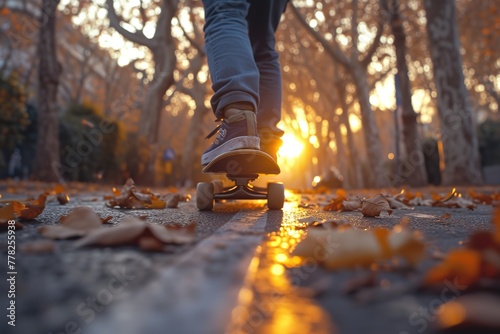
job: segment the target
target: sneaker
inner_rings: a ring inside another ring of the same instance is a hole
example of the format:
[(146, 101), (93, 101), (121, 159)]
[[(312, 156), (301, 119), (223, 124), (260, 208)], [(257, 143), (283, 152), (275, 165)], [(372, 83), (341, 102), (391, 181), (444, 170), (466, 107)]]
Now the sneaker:
[(271, 134), (269, 130), (265, 129), (259, 129), (260, 144), (261, 150), (271, 156), (274, 160), (275, 161), (277, 161), (277, 153), (279, 149), (282, 145), (283, 143), (282, 139), (281, 139), (275, 135)]
[(227, 108), (224, 112), (224, 116), (220, 125), (210, 134), (206, 137), (207, 139), (211, 137), (218, 131), (217, 135), (213, 143), (202, 155), (201, 162), (202, 166), (205, 166), (218, 156), (224, 153), (239, 149), (260, 149), (260, 140), (257, 134), (257, 127), (256, 116), (254, 112), (250, 110), (245, 110), (234, 108)]

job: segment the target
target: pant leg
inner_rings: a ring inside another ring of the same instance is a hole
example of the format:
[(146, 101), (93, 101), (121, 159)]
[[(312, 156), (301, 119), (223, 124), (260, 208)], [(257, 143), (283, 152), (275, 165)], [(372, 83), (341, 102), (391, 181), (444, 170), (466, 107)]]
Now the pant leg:
[(282, 15), (286, 7), (288, 0), (249, 0), (250, 6), (247, 18), (248, 23), (250, 40), (255, 61), (260, 73), (259, 88), (260, 101), (257, 113), (257, 122), (260, 133), (265, 133), (261, 136), (261, 140), (264, 144), (267, 139), (262, 137), (278, 138), (283, 135), (283, 131), (276, 126), (281, 119), (282, 95), (282, 80), (278, 54), (275, 48), (276, 44), (275, 34)]
[(250, 4), (245, 0), (203, 0), (205, 12), (205, 47), (214, 93), (211, 102), (216, 117), (221, 117), (223, 108), (232, 103), (248, 103), (256, 112), (259, 102), (259, 72), (253, 56), (253, 52), (248, 34), (248, 23), (246, 19)]

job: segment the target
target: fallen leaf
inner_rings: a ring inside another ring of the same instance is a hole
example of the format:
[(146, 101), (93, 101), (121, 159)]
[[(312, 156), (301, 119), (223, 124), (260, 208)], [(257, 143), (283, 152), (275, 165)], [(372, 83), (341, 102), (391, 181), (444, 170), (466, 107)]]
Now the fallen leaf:
[(413, 210), (413, 208), (409, 206), (408, 206), (402, 202), (391, 196), (383, 196), (386, 198), (390, 205), (391, 209), (411, 210)]
[(23, 253), (30, 254), (40, 254), (53, 253), (55, 249), (55, 244), (53, 241), (49, 240), (36, 240), (38, 241), (33, 241), (26, 243), (24, 243), (20, 245), (20, 249)]
[(64, 205), (68, 203), (70, 199), (68, 195), (64, 193), (59, 193), (57, 196), (57, 198), (58, 202), (62, 205)]
[(80, 237), (87, 235), (88, 231), (83, 230), (79, 230), (72, 228), (64, 226), (58, 225), (45, 225), (38, 228), (39, 233), (45, 237), (52, 239), (66, 239)]
[(60, 184), (56, 184), (56, 185), (53, 190), (53, 193), (57, 195), (58, 194), (65, 193), (65, 188), (64, 186)]
[(126, 182), (121, 191), (117, 191), (114, 187), (113, 190), (114, 194), (117, 195), (109, 200), (106, 205), (110, 207), (117, 207), (129, 209), (162, 209), (166, 207), (166, 202), (159, 198), (148, 189), (140, 191), (137, 189), (132, 179), (129, 178)]
[(0, 209), (0, 223), (6, 223), (10, 220), (16, 219), (15, 218), (15, 214), (14, 203), (9, 203), (9, 204), (1, 208)]
[(75, 242), (75, 247), (80, 247), (93, 245), (108, 246), (133, 245), (136, 244), (143, 249), (151, 251), (157, 251), (164, 249), (159, 247), (160, 243), (163, 245), (168, 244), (180, 244), (194, 242), (196, 235), (195, 230), (197, 226), (193, 223), (186, 226), (149, 224), (144, 221), (134, 217), (128, 216), (123, 219), (120, 224), (112, 227), (93, 230), (81, 239)]
[(440, 329), (453, 329), (465, 333), (496, 333), (500, 332), (500, 297), (490, 294), (483, 293), (479, 294), (459, 296), (457, 299), (443, 304), (436, 312), (438, 322)]
[(408, 227), (411, 221), (409, 216), (403, 216), (398, 223), (398, 225), (402, 226), (404, 229), (404, 227)]
[(313, 258), (327, 268), (331, 269), (352, 268), (362, 266), (368, 266), (379, 261), (388, 259), (397, 256), (406, 259), (409, 264), (414, 265), (421, 260), (424, 254), (424, 246), (420, 235), (398, 226), (391, 230), (384, 229), (366, 230), (360, 230), (351, 228), (343, 229), (309, 229), (307, 236), (301, 241), (293, 251), (292, 255), (307, 258)]
[(435, 202), (445, 202), (449, 200), (455, 196), (457, 194), (456, 189), (457, 188), (452, 188), (452, 190), (448, 193), (446, 195), (442, 195), (433, 193), (431, 193), (432, 200)]
[(497, 194), (488, 195), (486, 194), (478, 193), (471, 189), (470, 191), (469, 189), (469, 194), (474, 201), (481, 204), (491, 205), (493, 201), (494, 201)]
[(316, 227), (329, 229), (333, 229), (341, 227), (352, 227), (347, 219), (341, 218), (343, 219), (333, 219), (317, 221), (310, 224), (311, 227)]
[(91, 208), (87, 207), (77, 207), (70, 212), (67, 216), (62, 216), (60, 219), (61, 225), (66, 227), (84, 231), (90, 231), (99, 228), (103, 223), (101, 219)]
[(379, 216), (382, 211), (386, 211), (390, 213), (391, 209), (390, 205), (388, 201), (381, 193), (373, 197), (362, 201), (361, 211), (364, 216), (369, 217), (374, 217)]
[(172, 243), (179, 244), (190, 243), (195, 240), (195, 232), (196, 226), (195, 222), (185, 226), (177, 225), (167, 225), (147, 224), (148, 227), (151, 232), (156, 238), (164, 243)]
[(138, 241), (139, 238), (146, 228), (146, 223), (132, 217), (125, 217), (119, 225), (107, 228), (100, 228), (92, 231), (82, 238), (75, 242), (75, 247), (81, 247), (91, 245), (112, 246), (132, 244)]
[(98, 229), (103, 223), (100, 217), (89, 207), (77, 207), (71, 211), (68, 215), (62, 216), (59, 218), (61, 225), (46, 225), (39, 228), (39, 232), (44, 236), (53, 239), (64, 239), (80, 237), (87, 235), (90, 231)]
[[(8, 226), (9, 226), (8, 222), (12, 220), (15, 220), (16, 217), (15, 212), (15, 208), (16, 204), (14, 203), (10, 203), (4, 207), (0, 208), (0, 232), (3, 232), (8, 230)], [(16, 221), (15, 221), (14, 225), (16, 229), (23, 229), (24, 225)]]
[(344, 209), (343, 203), (345, 199), (346, 198), (338, 197), (334, 199), (324, 207), (324, 210), (327, 211), (343, 211)]
[(434, 203), (433, 202), (433, 206), (441, 207), (456, 208), (468, 208), (469, 210), (473, 210), (476, 208), (476, 204), (474, 203), (470, 200), (466, 199), (460, 194), (455, 193), (452, 197), (447, 197), (447, 199), (445, 200), (438, 201)]
[(435, 221), (438, 223), (447, 224), (450, 222), (448, 221), (451, 217), (452, 215), (450, 213), (446, 213), (441, 216), (437, 217), (436, 217)]
[(142, 236), (144, 237), (140, 237), (138, 242), (139, 248), (145, 251), (160, 252), (164, 250), (165, 246), (166, 245), (159, 240), (154, 237), (146, 236)]
[(14, 201), (14, 206), (15, 212), (19, 219), (28, 220), (33, 219), (37, 217), (42, 213), (45, 208), (45, 205), (47, 197), (47, 193), (42, 193), (37, 199), (26, 204)]
[(310, 203), (300, 202), (298, 205), (299, 208), (303, 208), (310, 209), (317, 207), (317, 205), (313, 203)]
[(493, 215), (492, 222), (495, 227), (495, 241), (500, 244), (500, 207), (497, 207), (494, 212)]
[(362, 203), (359, 199), (356, 199), (352, 200), (347, 200), (342, 202), (343, 210), (346, 211), (355, 211), (361, 208), (362, 207)]
[(113, 217), (114, 216), (108, 216), (104, 218), (100, 218), (102, 223), (102, 224), (106, 224), (110, 223), (110, 222)]
[(177, 208), (179, 206), (179, 202), (181, 198), (182, 197), (178, 194), (175, 194), (169, 198), (167, 202), (167, 208)]

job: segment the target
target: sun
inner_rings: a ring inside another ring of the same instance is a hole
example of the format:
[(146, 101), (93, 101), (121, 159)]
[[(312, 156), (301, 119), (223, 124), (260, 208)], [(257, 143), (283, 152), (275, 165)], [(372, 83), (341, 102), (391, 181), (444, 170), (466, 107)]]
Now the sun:
[(279, 150), (278, 155), (280, 159), (288, 160), (292, 160), (298, 158), (301, 154), (304, 148), (303, 142), (292, 133), (286, 133), (282, 138), (283, 144)]

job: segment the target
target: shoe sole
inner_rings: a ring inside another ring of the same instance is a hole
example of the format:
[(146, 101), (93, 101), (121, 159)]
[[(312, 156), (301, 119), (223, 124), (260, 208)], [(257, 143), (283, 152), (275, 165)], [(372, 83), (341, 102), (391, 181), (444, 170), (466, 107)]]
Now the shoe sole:
[(218, 156), (227, 152), (240, 149), (255, 149), (260, 150), (260, 138), (252, 136), (243, 136), (239, 137), (236, 137), (224, 143), (215, 149), (202, 155), (201, 164), (205, 166)]

